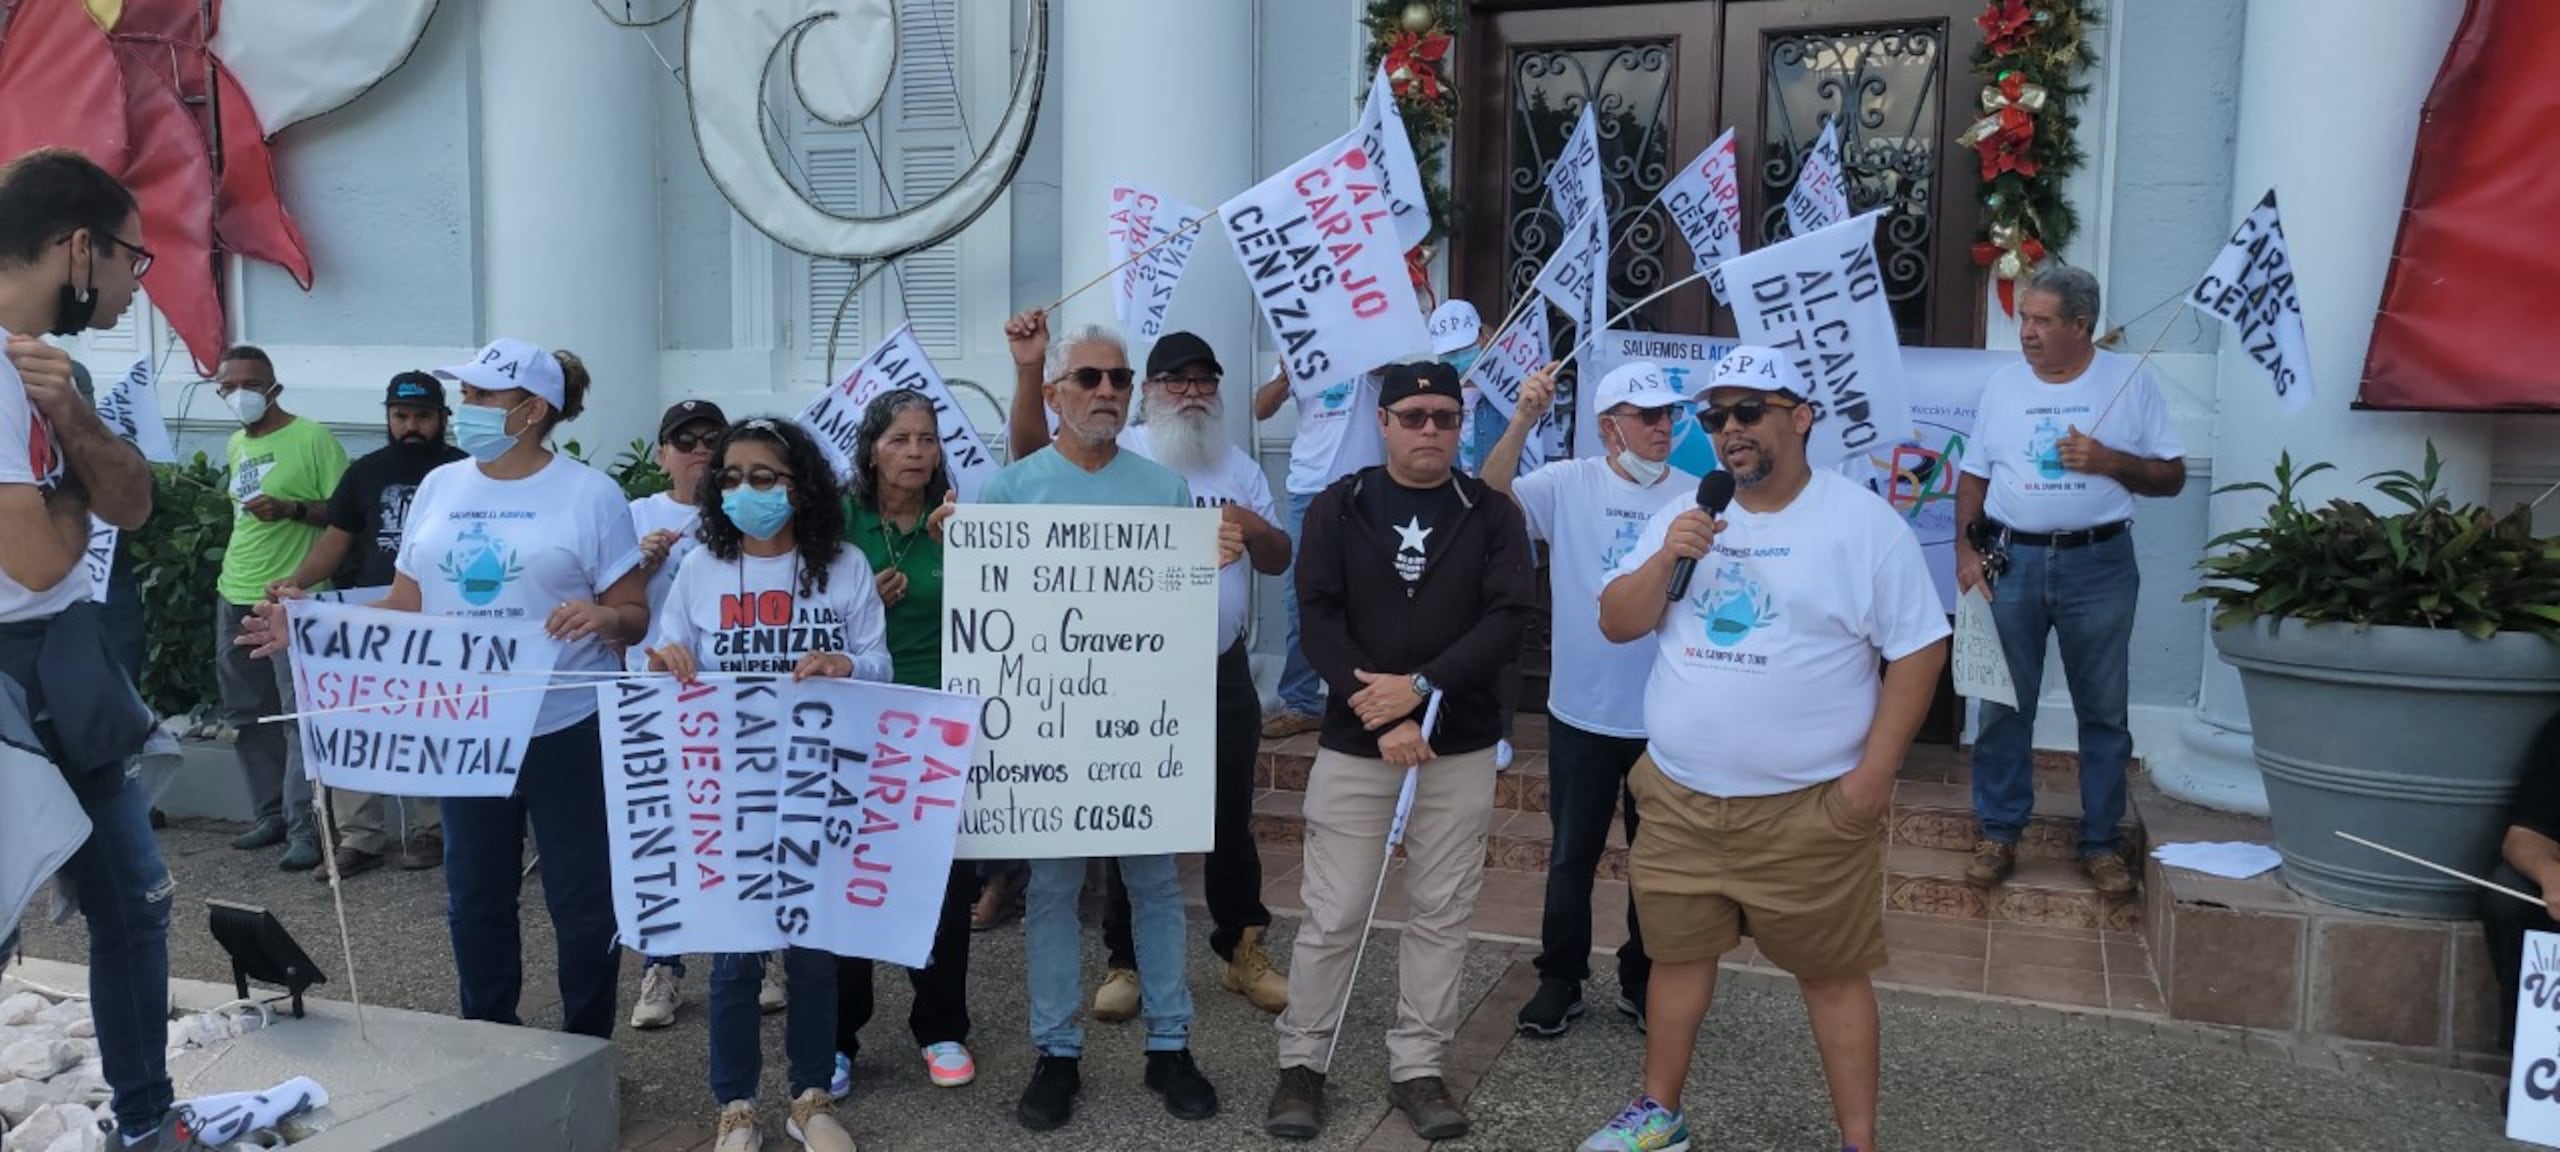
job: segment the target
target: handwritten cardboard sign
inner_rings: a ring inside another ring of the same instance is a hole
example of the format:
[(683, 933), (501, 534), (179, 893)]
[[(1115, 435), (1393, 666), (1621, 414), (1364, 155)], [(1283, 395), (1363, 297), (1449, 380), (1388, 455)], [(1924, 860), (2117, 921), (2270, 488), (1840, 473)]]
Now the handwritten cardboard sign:
[(1980, 588), (1961, 593), (1957, 603), (1952, 656), (1954, 682), (1958, 695), (2017, 708), (2018, 698), (1989, 600)]
[(433, 616), (315, 600), (290, 601), (288, 627), (298, 706), (306, 713), (298, 722), (307, 773), (332, 787), (392, 796), (503, 796), (511, 794), (545, 694), (524, 689), (541, 686), (558, 656), (560, 644), (543, 633), (542, 624)]
[(1334, 141), (1220, 206), (1222, 221), (1289, 375), (1302, 380), (1339, 379), (1428, 351), (1426, 323), (1405, 265), (1397, 220), (1384, 180), (1355, 131)]
[(931, 400), (949, 479), (962, 500), (971, 499), (999, 467), (929, 357), (915, 340), (911, 325), (902, 325), (842, 378), (811, 401), (797, 417), (827, 451), (840, 474), (850, 475), (863, 413), (873, 399), (890, 391), (916, 391)]

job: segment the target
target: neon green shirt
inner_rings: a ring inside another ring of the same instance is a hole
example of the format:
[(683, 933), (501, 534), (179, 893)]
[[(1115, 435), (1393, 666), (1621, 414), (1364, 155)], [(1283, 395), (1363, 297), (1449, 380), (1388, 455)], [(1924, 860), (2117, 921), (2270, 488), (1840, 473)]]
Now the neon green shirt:
[(250, 605), (262, 599), (269, 584), (291, 575), (326, 527), (288, 520), (262, 521), (245, 510), (246, 501), (262, 493), (281, 501), (326, 504), (349, 463), (343, 448), (323, 425), (297, 416), (267, 435), (252, 438), (245, 429), (232, 433), (226, 451), (235, 517), (231, 538), (222, 561), (218, 591), (229, 604)]

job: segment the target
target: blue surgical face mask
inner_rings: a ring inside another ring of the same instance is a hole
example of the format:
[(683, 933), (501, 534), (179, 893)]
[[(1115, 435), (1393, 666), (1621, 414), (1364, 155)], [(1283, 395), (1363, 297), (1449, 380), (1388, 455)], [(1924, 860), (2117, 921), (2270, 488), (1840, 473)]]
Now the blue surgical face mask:
[(725, 492), (722, 497), (722, 510), (739, 529), (748, 536), (760, 541), (771, 540), (791, 521), (793, 513), (788, 490), (778, 485), (770, 489), (760, 491), (744, 486)]
[(450, 422), (456, 445), (483, 463), (495, 461), (516, 445), (519, 436), (508, 433), (505, 428), (517, 405), (502, 409), (467, 404), (454, 409)]
[(1481, 349), (1473, 346), (1469, 346), (1450, 353), (1443, 357), (1443, 361), (1453, 367), (1462, 379), (1469, 372), (1480, 355)]

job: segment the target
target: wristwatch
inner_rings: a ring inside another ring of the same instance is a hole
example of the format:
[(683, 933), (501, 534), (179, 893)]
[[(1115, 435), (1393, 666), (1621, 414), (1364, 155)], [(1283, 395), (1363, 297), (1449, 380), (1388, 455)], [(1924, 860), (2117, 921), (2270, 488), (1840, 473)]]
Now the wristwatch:
[(1411, 685), (1418, 696), (1427, 700), (1437, 689), (1436, 684), (1428, 677), (1420, 673), (1416, 673), (1411, 676)]

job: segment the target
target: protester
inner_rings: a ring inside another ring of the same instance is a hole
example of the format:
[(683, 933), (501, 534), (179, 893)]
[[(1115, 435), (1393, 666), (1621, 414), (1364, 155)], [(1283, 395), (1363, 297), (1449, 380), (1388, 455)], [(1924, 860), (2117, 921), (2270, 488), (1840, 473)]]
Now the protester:
[[(2508, 888), (2540, 897), (2540, 908), (2505, 894), (2484, 890), (2480, 895), (2481, 921), (2492, 967), (2503, 993), (2497, 1005), (2518, 1004), (2527, 931), (2560, 932), (2560, 844), (2560, 714), (2555, 714), (2542, 728), (2521, 764), (2520, 782), (2501, 847), (2501, 864), (2489, 879)], [(2500, 1010), (2501, 1048), (2512, 1048), (2515, 1015)]]
[[(795, 680), (823, 677), (886, 681), (892, 673), (881, 602), (864, 555), (847, 543), (841, 494), (826, 454), (805, 430), (790, 421), (760, 418), (737, 423), (721, 435), (697, 483), (700, 547), (682, 562), (657, 621), (647, 666), (690, 684), (702, 673), (789, 672)], [(791, 1111), (786, 1133), (811, 1152), (854, 1152), (855, 1142), (833, 1115), (837, 964), (831, 953), (790, 946), (779, 960), (791, 993), (784, 1023)], [(757, 990), (770, 964), (763, 953), (723, 953), (712, 956), (709, 1078), (719, 1112), (716, 1152), (754, 1152), (762, 1143), (755, 1095), (763, 1073)], [(760, 607), (749, 619), (723, 607), (750, 598)], [(804, 637), (812, 646), (794, 654), (787, 645)]]
[[(1010, 463), (991, 480), (980, 497), (983, 503), (1190, 508), (1193, 496), (1180, 476), (1118, 445), (1135, 380), (1121, 339), (1106, 328), (1090, 326), (1075, 330), (1047, 349), (1041, 394), (1060, 422), (1055, 442)], [(1077, 1019), (1081, 961), (1080, 897), (1088, 865), (1086, 859), (1031, 860), (1026, 937), (1031, 1032), (1039, 1060), (1017, 1107), (1017, 1119), (1031, 1131), (1055, 1129), (1070, 1120), (1081, 1085), (1082, 1025)], [(1169, 1113), (1186, 1120), (1206, 1119), (1218, 1111), (1217, 1093), (1189, 1052), (1188, 1037), (1193, 1012), (1183, 951), (1184, 905), (1174, 856), (1124, 856), (1116, 862), (1132, 901), (1134, 937), (1147, 1027), (1145, 1085), (1162, 1096)], [(1018, 364), (1046, 334), (1045, 316), (1035, 310), (1009, 320), (1005, 332)], [(1230, 523), (1221, 529), (1221, 564), (1232, 564), (1245, 552), (1240, 529)]]
[[(1295, 403), (1296, 424), (1291, 444), (1286, 527), (1295, 549), (1303, 548), (1305, 512), (1314, 497), (1338, 479), (1380, 463), (1383, 450), (1373, 413), (1377, 407), (1379, 376), (1375, 372), (1334, 380), (1297, 381), (1282, 371), (1256, 392), (1254, 412), (1258, 422), (1273, 419), (1284, 401)], [(1298, 597), (1283, 596), (1287, 625), (1278, 709), (1265, 717), (1262, 734), (1268, 740), (1319, 730), (1325, 708), (1325, 685), (1310, 666), (1303, 651)]]
[[(1342, 1022), (1351, 976), (1406, 769), (1421, 768), (1403, 844), (1410, 916), (1400, 943), (1398, 1018), (1388, 1037), (1390, 1099), (1424, 1140), (1459, 1139), (1470, 1125), (1442, 1079), (1445, 1052), (1457, 1028), (1468, 925), (1480, 887), (1493, 800), (1500, 715), (1495, 681), (1536, 609), (1530, 549), (1517, 507), (1478, 481), (1452, 471), (1462, 406), (1458, 373), (1445, 363), (1392, 365), (1383, 375), (1379, 421), (1388, 461), (1334, 483), (1309, 506), (1296, 574), (1306, 654), (1331, 690), (1318, 751), (1306, 790), (1302, 898), (1307, 911), (1295, 940), (1287, 1009), (1277, 1021), (1280, 1080), (1267, 1112), (1265, 1129), (1274, 1136), (1309, 1140), (1321, 1127), (1329, 1045)], [(1442, 697), (1435, 729), (1424, 725), (1433, 696)]]
[[(1517, 1014), (1521, 1034), (1561, 1037), (1584, 1011), (1581, 983), (1590, 976), (1592, 886), (1613, 813), (1624, 810), (1628, 843), (1634, 842), (1639, 817), (1626, 779), (1646, 749), (1642, 691), (1655, 655), (1649, 644), (1612, 642), (1599, 631), (1598, 606), (1603, 578), (1634, 545), (1664, 502), (1693, 496), (1697, 478), (1668, 464), (1681, 397), (1656, 364), (1638, 361), (1616, 367), (1599, 381), (1594, 403), (1604, 454), (1556, 461), (1512, 480), (1528, 438), (1539, 428), (1554, 399), (1555, 364), (1524, 379), (1510, 424), (1488, 458), (1486, 480), (1519, 503), (1531, 539), (1550, 543), (1553, 663), (1560, 672), (1549, 691), (1548, 805), (1552, 844), (1544, 894), (1538, 990)], [(1631, 895), (1626, 912), (1627, 938), (1617, 951), (1619, 1010), (1643, 1029), (1648, 968), (1637, 909)]]
[[(1440, 303), (1428, 319), (1435, 357), (1452, 367), (1460, 376), (1463, 416), (1457, 451), (1457, 471), (1487, 480), (1486, 463), (1505, 429), (1499, 413), (1469, 374), (1495, 333), (1485, 331), (1475, 307), (1460, 299)], [(1523, 687), (1523, 670), (1517, 653), (1498, 674), (1497, 694), (1500, 710), (1500, 737), (1494, 749), (1497, 771), (1508, 771), (1515, 758), (1511, 741), (1518, 703)]]
[(2004, 882), (2015, 869), (2016, 845), (2033, 808), (2033, 734), (2049, 633), (2058, 640), (2078, 730), (2081, 819), (2076, 851), (2093, 888), (2110, 897), (2130, 897), (2137, 882), (2119, 847), (2133, 741), (2128, 726), (2129, 661), (2140, 579), (2131, 526), (2136, 496), (2174, 498), (2185, 486), (2183, 448), (2157, 384), (2137, 360), (2095, 348), (2091, 339), (2101, 300), (2096, 278), (2080, 268), (2048, 263), (2032, 273), (2017, 296), (2022, 362), (1995, 373), (1985, 389), (1957, 491), (1958, 586), (1986, 593), (2017, 694), (2017, 707), (1984, 700), (1971, 765), (1980, 836), (1965, 878), (1985, 890)]
[(270, 357), (260, 348), (239, 344), (223, 352), (217, 375), (217, 393), (241, 423), (226, 446), (231, 497), (237, 506), (229, 542), (222, 553), (218, 580), (216, 674), (224, 720), (236, 731), (235, 750), (251, 798), (255, 823), (231, 842), (234, 849), (249, 850), (287, 843), (279, 866), (286, 871), (307, 871), (322, 863), (310, 780), (305, 775), (297, 725), (265, 719), (293, 712), (294, 689), (287, 663), (251, 657), (249, 647), (234, 644), (243, 622), (272, 586), (288, 578), (323, 534), (330, 499), (348, 465), (344, 450), (325, 426), (292, 415), (277, 400), (283, 390)]
[[(126, 312), (151, 261), (134, 196), (98, 165), (70, 150), (45, 148), (0, 166), (0, 447), (0, 631), (0, 727), (32, 732), (92, 825), (89, 835), (60, 868), (87, 924), (89, 999), (97, 1053), (117, 1130), (128, 1149), (178, 1149), (183, 1138), (167, 1121), (174, 1097), (167, 1069), (168, 931), (174, 889), (149, 824), (148, 799), (123, 771), (153, 725), (152, 716), (109, 647), (83, 564), (93, 515), (126, 532), (141, 528), (152, 511), (152, 474), (139, 452), (116, 436), (74, 389), (71, 357), (36, 338), (38, 332), (67, 336), (114, 327)], [(0, 808), (0, 840), (25, 839), (27, 811)], [(16, 952), (15, 924), (0, 921), (0, 957)]]
[(1748, 929), (1761, 955), (1799, 981), (1846, 1150), (1874, 1148), (1878, 1088), (1878, 1012), (1869, 975), (1884, 963), (1881, 830), (1898, 771), (1944, 670), (1949, 629), (1915, 536), (1887, 503), (1835, 471), (1810, 468), (1805, 447), (1815, 416), (1793, 366), (1768, 347), (1743, 345), (1725, 353), (1709, 380), (1699, 418), (1739, 490), (1733, 507), (1716, 520), (1689, 499), (1667, 502), (1612, 570), (1600, 598), (1600, 631), (1615, 643), (1654, 637), (1655, 657), (1643, 700), (1648, 749), (1630, 777), (1643, 829), (1632, 845), (1629, 878), (1647, 932), (1649, 1024), (1642, 1094), (1581, 1146), (1587, 1152), (1687, 1147), (1681, 1094), (1716, 983), (1717, 961)]
[[(411, 499), (429, 471), (465, 457), (445, 439), (450, 411), (441, 382), (429, 373), (409, 370), (391, 378), (384, 400), (388, 444), (348, 465), (326, 505), (325, 529), (289, 577), (269, 587), (270, 598), (334, 582), (344, 589), (382, 589), (392, 584)], [(315, 880), (358, 875), (382, 866), (394, 841), (384, 824), (385, 797), (344, 789), (331, 789), (329, 803), (336, 830), (333, 868), (314, 872)], [(443, 842), (438, 805), (432, 797), (391, 798), (400, 815), (400, 866), (411, 871), (433, 868), (442, 862)]]
[[(892, 391), (875, 398), (865, 409), (857, 434), (847, 511), (848, 543), (860, 549), (873, 572), (875, 589), (886, 613), (887, 642), (896, 684), (942, 690), (941, 661), (943, 545), (939, 531), (954, 505), (932, 399), (917, 391)], [(979, 885), (975, 862), (953, 861), (926, 966), (907, 973), (913, 994), (908, 1024), (934, 1086), (957, 1087), (973, 1082), (977, 1071), (967, 1043), (972, 1024), (966, 996), (972, 930), (971, 915)], [(842, 958), (837, 962), (836, 1077), (830, 1088), (839, 1099), (851, 1091), (851, 1070), (861, 1031), (874, 1013), (874, 963), (868, 959)]]

